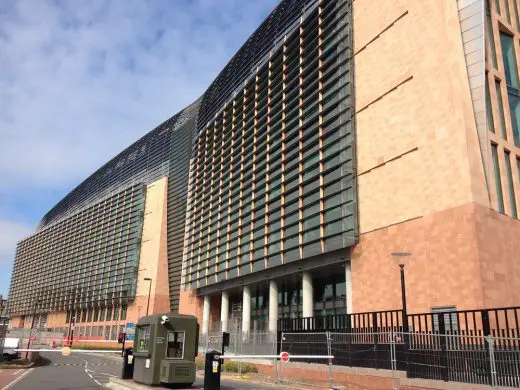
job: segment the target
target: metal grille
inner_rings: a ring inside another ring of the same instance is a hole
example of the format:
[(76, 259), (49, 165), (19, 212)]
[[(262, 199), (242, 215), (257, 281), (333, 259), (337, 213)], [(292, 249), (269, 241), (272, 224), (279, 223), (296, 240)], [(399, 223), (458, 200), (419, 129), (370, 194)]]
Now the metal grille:
[(37, 309), (39, 314), (51, 311), (124, 304), (135, 296), (135, 278), (138, 263), (144, 205), (144, 185), (136, 184), (41, 230), (18, 244), (9, 294), (9, 310), (11, 315), (20, 315), (29, 314)]
[(148, 184), (168, 175), (170, 155), (170, 142), (175, 139), (173, 132), (176, 122), (182, 116), (183, 110), (154, 129), (120, 153), (81, 183), (47, 213), (40, 222), (37, 229), (40, 230), (52, 223), (84, 208), (91, 203), (95, 202), (111, 193), (138, 182)]
[(191, 156), (192, 138), (195, 127), (200, 101), (197, 101), (184, 110), (174, 126), (172, 135), (174, 139), (171, 143), (169, 153), (170, 158), (168, 175), (167, 224), (168, 265), (170, 310), (177, 313), (179, 306), (183, 253), (187, 206), (189, 167), (189, 161)]
[[(202, 100), (198, 126), (206, 129), (199, 135), (193, 148), (192, 171), (190, 186), (190, 216), (186, 239), (186, 258), (184, 283), (190, 288), (201, 288), (274, 267), (351, 246), (357, 241), (357, 212), (354, 167), (353, 85), (351, 77), (351, 2), (346, 0), (321, 2), (299, 3), (305, 13), (294, 19), (297, 23), (278, 46), (273, 47), (268, 60), (252, 70), (250, 78), (226, 105), (217, 104), (223, 110), (211, 116), (211, 123), (205, 121), (206, 95)], [(242, 78), (233, 73), (233, 78), (242, 83)], [(254, 34), (252, 41), (262, 36)], [(295, 4), (286, 1), (281, 4)]]
[(306, 1), (300, 0), (283, 0), (271, 13), (259, 27), (248, 39), (220, 73), (203, 95), (199, 119), (198, 132), (204, 132), (209, 121), (213, 120), (214, 116), (231, 97), (233, 92), (241, 86), (246, 79), (251, 76), (251, 72), (273, 47), (283, 39), (285, 34), (296, 27), (304, 10), (318, 2), (314, 0)]

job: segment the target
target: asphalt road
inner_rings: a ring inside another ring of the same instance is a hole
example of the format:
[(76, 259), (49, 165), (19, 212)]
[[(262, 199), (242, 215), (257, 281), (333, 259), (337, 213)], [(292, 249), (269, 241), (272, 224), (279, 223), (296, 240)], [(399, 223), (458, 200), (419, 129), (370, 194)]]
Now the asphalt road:
[[(107, 384), (111, 376), (120, 377), (122, 366), (122, 358), (114, 354), (101, 355), (89, 353), (74, 352), (68, 357), (64, 357), (58, 352), (48, 352), (40, 354), (45, 360), (45, 365), (29, 369), (22, 370), (10, 378), (11, 383), (1, 389), (14, 390), (79, 390), (98, 389)], [(221, 390), (268, 390), (287, 388), (282, 386), (255, 383), (247, 380), (240, 380), (222, 377)], [(197, 376), (197, 381), (191, 388), (192, 390), (203, 389), (203, 379)], [(158, 390), (163, 387), (154, 388)]]
[(39, 366), (34, 368), (17, 382), (8, 387), (9, 390), (73, 390), (98, 389), (109, 381), (110, 376), (120, 376), (122, 367), (122, 358), (114, 354), (110, 354), (111, 356), (96, 355), (89, 353), (73, 352), (69, 357), (64, 357), (58, 352), (49, 352), (40, 354), (45, 360), (46, 365)]

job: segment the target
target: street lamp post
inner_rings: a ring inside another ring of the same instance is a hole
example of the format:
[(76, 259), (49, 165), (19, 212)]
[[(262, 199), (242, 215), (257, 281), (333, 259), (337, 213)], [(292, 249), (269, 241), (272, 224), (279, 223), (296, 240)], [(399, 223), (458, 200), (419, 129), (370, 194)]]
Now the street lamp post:
[(407, 304), (406, 301), (405, 273), (404, 271), (405, 265), (405, 259), (413, 255), (409, 252), (394, 252), (390, 254), (396, 259), (400, 269), (401, 289), (402, 306), (403, 316), (403, 328), (404, 332), (408, 332)]
[(144, 278), (145, 281), (149, 281), (149, 290), (147, 306), (146, 314), (148, 317), (149, 312), (149, 308), (150, 298), (151, 292), (152, 278)]

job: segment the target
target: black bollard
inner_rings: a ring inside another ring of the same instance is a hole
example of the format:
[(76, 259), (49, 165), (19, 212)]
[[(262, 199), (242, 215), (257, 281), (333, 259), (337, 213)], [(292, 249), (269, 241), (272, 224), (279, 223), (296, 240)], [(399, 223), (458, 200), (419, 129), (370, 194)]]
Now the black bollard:
[(134, 365), (133, 357), (134, 359), (133, 353), (133, 349), (131, 348), (126, 348), (124, 351), (124, 357), (123, 355), (124, 360), (123, 365), (121, 378), (124, 379), (132, 379), (133, 377)]
[(220, 390), (221, 376), (221, 353), (213, 350), (206, 352), (205, 359), (204, 390)]

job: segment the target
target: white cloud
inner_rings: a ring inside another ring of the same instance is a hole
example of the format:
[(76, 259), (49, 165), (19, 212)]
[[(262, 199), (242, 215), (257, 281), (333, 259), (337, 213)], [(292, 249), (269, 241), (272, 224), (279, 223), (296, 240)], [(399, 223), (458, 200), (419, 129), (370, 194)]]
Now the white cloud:
[(33, 227), (19, 222), (7, 220), (0, 220), (0, 268), (8, 265), (13, 262), (17, 242), (26, 237), (33, 232)]
[(248, 2), (235, 0), (177, 1), (88, 1), (20, 1), (4, 3), (0, 9), (0, 127), (0, 188), (49, 187), (71, 188), (129, 144), (200, 96), (232, 55), (277, 1)]
[[(48, 209), (38, 209), (26, 194), (64, 194), (128, 145), (199, 97), (239, 47), (256, 28), (279, 0), (153, 0), (94, 0), (90, 1), (34, 0), (1, 1), (0, 13), (0, 267), (6, 271), (14, 258), (16, 242), (33, 232), (33, 227), (16, 221), (38, 221)], [(7, 272), (0, 272), (0, 288), (7, 288)], [(48, 206), (48, 201), (38, 203), (40, 208)]]

